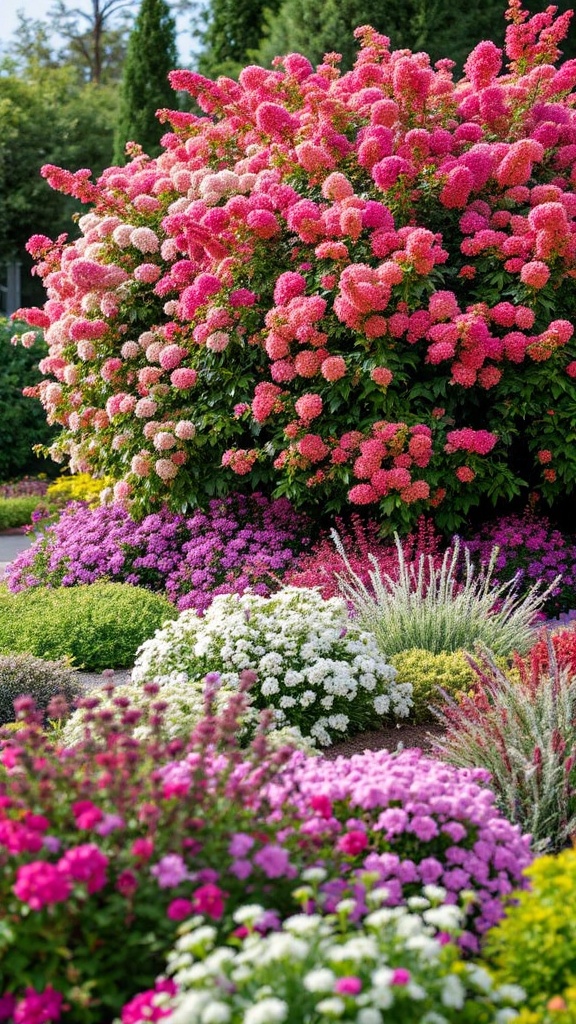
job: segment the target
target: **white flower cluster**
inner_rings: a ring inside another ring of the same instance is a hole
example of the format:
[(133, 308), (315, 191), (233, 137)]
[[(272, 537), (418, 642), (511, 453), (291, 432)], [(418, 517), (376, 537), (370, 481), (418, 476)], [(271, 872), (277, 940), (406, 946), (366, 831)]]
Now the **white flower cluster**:
[(278, 725), (295, 725), (321, 745), (327, 745), (353, 731), (377, 726), (383, 716), (406, 717), (411, 709), (411, 684), (396, 684), (396, 670), (386, 662), (373, 637), (349, 619), (345, 602), (336, 597), (325, 601), (315, 589), (286, 587), (268, 599), (253, 594), (217, 596), (202, 619), (190, 610), (168, 624), (140, 648), (132, 678), (135, 682), (197, 679), (209, 672), (220, 672), (223, 686), (235, 687), (240, 671), (251, 668), (258, 676), (253, 695), (257, 706), (274, 708)]
[[(111, 697), (102, 697), (98, 710), (111, 710), (121, 714), (114, 701), (117, 696), (129, 699), (131, 708), (135, 708), (143, 712), (142, 718), (134, 724), (123, 724), (123, 732), (130, 734), (139, 740), (147, 740), (154, 734), (148, 720), (153, 704), (160, 701), (166, 705), (163, 714), (163, 728), (169, 738), (187, 739), (204, 714), (204, 680), (176, 677), (160, 682), (158, 694), (150, 695), (145, 692), (141, 684), (130, 683), (120, 686)], [(272, 728), (269, 735), (269, 746), (271, 750), (290, 745), (312, 757), (319, 752), (314, 744), (302, 736), (298, 727)], [(65, 723), (61, 735), (62, 746), (72, 747), (82, 742), (89, 727), (86, 708), (78, 708)], [(260, 720), (260, 714), (250, 701), (241, 717), (239, 739), (248, 743), (253, 737)], [(214, 709), (217, 714), (223, 713), (230, 699), (237, 691), (223, 685), (215, 692)]]
[[(299, 914), (285, 920), (280, 931), (261, 936), (255, 929), (265, 910), (257, 904), (239, 908), (233, 917), (249, 931), (239, 950), (217, 945), (217, 930), (196, 917), (182, 926), (183, 933), (168, 957), (168, 972), (176, 983), (179, 993), (168, 1002), (166, 1024), (280, 1024), (287, 1022), (326, 1024), (340, 1019), (361, 1024), (383, 1024), (387, 1021), (409, 1021), (413, 1024), (449, 1024), (471, 1009), (488, 1024), (506, 1024), (517, 1016), (515, 1008), (526, 996), (517, 985), (496, 986), (489, 973), (480, 966), (462, 962), (454, 939), (448, 946), (437, 938), (440, 931), (456, 937), (464, 920), (461, 909), (443, 904), (436, 906), (426, 897), (426, 886), (415, 907), (381, 907), (367, 916), (361, 924), (349, 921), (342, 928), (335, 917)], [(337, 917), (347, 919), (343, 901)]]

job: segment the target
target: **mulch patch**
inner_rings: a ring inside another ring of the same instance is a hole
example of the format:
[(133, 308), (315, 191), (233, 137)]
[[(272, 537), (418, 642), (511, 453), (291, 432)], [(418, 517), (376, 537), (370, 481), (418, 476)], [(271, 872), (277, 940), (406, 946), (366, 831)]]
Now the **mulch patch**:
[(400, 744), (402, 748), (419, 748), (424, 754), (431, 755), (434, 740), (442, 737), (446, 731), (440, 724), (430, 724), (406, 724), (392, 725), (378, 730), (363, 732), (322, 751), (322, 756), (330, 760), (340, 756), (348, 757), (366, 750), (377, 750), (386, 749), (390, 751), (396, 750)]

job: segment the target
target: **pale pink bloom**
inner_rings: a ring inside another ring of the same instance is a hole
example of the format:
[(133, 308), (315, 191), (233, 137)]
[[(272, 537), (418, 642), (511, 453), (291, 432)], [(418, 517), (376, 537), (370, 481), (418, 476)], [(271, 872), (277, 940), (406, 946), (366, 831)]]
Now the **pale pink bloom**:
[(164, 481), (168, 481), (172, 479), (177, 475), (178, 469), (176, 465), (169, 459), (157, 459), (154, 465), (156, 474)]
[(157, 403), (150, 398), (146, 397), (139, 400), (136, 404), (134, 410), (135, 416), (139, 418), (145, 418), (147, 419), (153, 416), (157, 410)]
[(130, 243), (141, 252), (146, 253), (150, 253), (157, 252), (160, 246), (159, 240), (156, 234), (152, 229), (145, 227), (137, 227), (132, 230), (130, 236)]
[(177, 437), (182, 440), (190, 440), (194, 438), (196, 434), (196, 427), (190, 420), (179, 420), (176, 425), (174, 432)]

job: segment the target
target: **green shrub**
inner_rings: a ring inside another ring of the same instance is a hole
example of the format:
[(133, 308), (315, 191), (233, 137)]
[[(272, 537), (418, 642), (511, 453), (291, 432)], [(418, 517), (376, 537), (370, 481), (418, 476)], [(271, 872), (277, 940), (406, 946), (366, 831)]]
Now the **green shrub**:
[(143, 589), (124, 584), (99, 582), (94, 584), (55, 590), (40, 588), (11, 596), (4, 588), (0, 595), (0, 653), (26, 652), (47, 659), (70, 658), (76, 666), (94, 671), (130, 666), (140, 645), (146, 640), (167, 620), (176, 616), (177, 612), (165, 598)]
[(411, 683), (413, 687), (411, 717), (417, 721), (424, 721), (433, 719), (432, 705), (442, 703), (442, 697), (439, 688), (454, 696), (470, 691), (476, 678), (474, 673), (466, 658), (464, 651), (434, 653), (420, 648), (413, 648), (396, 653), (390, 660), (397, 671), (397, 681), (401, 683)]
[(46, 712), (51, 700), (57, 695), (62, 695), (69, 705), (81, 694), (81, 687), (72, 668), (63, 661), (46, 661), (28, 654), (0, 655), (0, 726), (14, 721), (15, 717), (13, 702), (19, 697), (27, 695), (33, 698), (39, 711)]
[[(573, 910), (576, 905), (576, 848), (565, 850), (557, 856), (543, 856), (534, 861), (527, 873), (531, 883), (531, 889), (520, 892), (501, 923), (489, 932), (484, 953), (495, 973), (497, 983), (519, 982), (527, 994), (526, 1004), (517, 1024), (566, 1024), (567, 1020), (573, 1021), (576, 1010), (576, 919)], [(563, 1010), (567, 1010), (570, 1015), (564, 1016)]]
[(32, 350), (10, 343), (15, 329), (6, 319), (0, 317), (0, 406), (2, 413), (0, 432), (0, 480), (8, 480), (39, 469), (39, 462), (32, 449), (35, 444), (48, 444), (56, 432), (54, 428), (48, 426), (39, 400), (26, 397), (21, 393), (24, 387), (34, 385), (42, 378), (37, 365), (47, 351), (45, 344), (36, 344)]
[(22, 496), (24, 497), (6, 498), (0, 498), (0, 530), (5, 530), (17, 528), (31, 523), (32, 514), (42, 501), (41, 498), (33, 496)]

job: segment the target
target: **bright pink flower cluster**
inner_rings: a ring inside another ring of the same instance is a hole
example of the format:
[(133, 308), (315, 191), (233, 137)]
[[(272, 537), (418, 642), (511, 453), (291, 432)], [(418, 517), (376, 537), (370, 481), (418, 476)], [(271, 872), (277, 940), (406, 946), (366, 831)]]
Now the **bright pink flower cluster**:
[[(235, 472), (299, 501), (378, 502), (387, 515), (409, 521), (424, 507), (445, 504), (454, 524), (471, 502), (458, 485), (446, 431), (480, 427), (502, 438), (495, 453), (475, 451), (474, 497), (525, 487), (526, 466), (510, 439), (527, 429), (535, 442), (552, 381), (566, 420), (574, 421), (568, 386), (574, 375), (573, 327), (576, 266), (576, 114), (570, 97), (576, 78), (572, 62), (554, 67), (569, 19), (548, 11), (532, 16), (510, 0), (506, 55), (486, 40), (467, 58), (464, 79), (454, 83), (446, 61), (432, 66), (426, 54), (390, 51), (388, 40), (367, 28), (358, 31), (360, 50), (354, 70), (341, 75), (330, 61), (316, 70), (292, 54), (271, 71), (248, 66), (236, 82), (180, 71), (172, 73), (173, 87), (187, 90), (206, 116), (160, 111), (171, 127), (156, 161), (137, 153), (125, 168), (109, 167), (94, 185), (83, 170), (74, 174), (49, 166), (43, 172), (53, 186), (94, 204), (80, 222), (82, 236), (71, 244), (34, 235), (30, 245), (49, 296), (44, 308), (19, 311), (31, 326), (45, 329), (50, 352), (37, 393), (52, 421), (64, 427), (54, 451), (74, 468), (105, 472), (123, 483), (119, 496), (142, 507), (161, 497), (176, 506), (201, 502), (218, 487), (233, 489)], [(414, 480), (408, 464), (378, 464), (373, 449), (345, 459), (343, 438), (355, 430), (372, 447), (376, 423), (431, 430), (430, 458), (398, 452), (424, 472)], [(567, 462), (545, 492), (550, 499), (576, 485), (576, 474)], [(184, 435), (175, 428), (182, 419), (196, 428)], [(433, 417), (440, 397), (447, 415)], [(550, 447), (563, 443), (559, 427)]]

